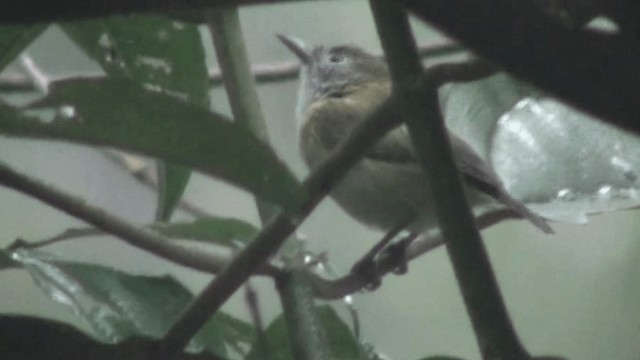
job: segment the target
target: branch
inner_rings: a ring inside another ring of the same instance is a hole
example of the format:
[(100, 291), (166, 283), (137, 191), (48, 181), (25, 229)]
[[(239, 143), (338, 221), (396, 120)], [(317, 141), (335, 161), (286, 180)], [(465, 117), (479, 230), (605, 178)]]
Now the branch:
[[(220, 68), (223, 81), (235, 122), (241, 127), (247, 130), (266, 144), (269, 144), (267, 125), (262, 111), (254, 77), (249, 62), (237, 8), (230, 8), (211, 10), (205, 16), (207, 20), (207, 25), (213, 40), (213, 44)], [(276, 214), (276, 208), (256, 198), (255, 202), (262, 222), (266, 222)]]
[[(557, 19), (546, 15), (542, 9), (525, 0), (518, 2), (517, 6), (505, 1), (443, 0), (420, 1), (416, 0), (397, 0), (421, 18), (452, 36), (463, 41), (472, 49), (503, 66), (512, 73), (538, 86), (556, 96), (613, 124), (640, 133), (640, 123), (636, 121), (640, 116), (640, 71), (636, 71), (640, 60), (640, 50), (635, 37), (622, 34), (601, 34), (585, 31), (570, 31)], [(170, 0), (143, 0), (137, 1), (117, 0), (106, 2), (86, 2), (66, 1), (43, 4), (35, 0), (22, 0), (0, 11), (0, 23), (24, 23), (60, 21), (139, 13), (155, 13), (176, 14), (188, 12), (195, 14), (212, 5), (208, 0), (191, 0), (187, 2), (178, 2)], [(607, 7), (605, 1), (596, 1), (600, 6), (618, 19), (626, 21), (623, 25), (633, 34), (637, 32), (636, 18), (625, 13), (630, 7), (619, 1)], [(275, 0), (219, 0), (217, 6), (254, 4), (280, 2)]]
[(388, 0), (371, 0), (370, 4), (380, 39), (388, 61), (393, 84), (393, 93), (397, 97), (419, 159), (426, 172), (434, 210), (445, 240), (445, 244), (469, 315), (472, 323), (483, 359), (502, 359), (523, 360), (531, 358), (518, 338), (508, 314), (483, 243), (466, 198), (460, 175), (456, 166), (438, 101), (437, 87), (420, 88), (417, 81), (422, 71), (407, 13)]
[(364, 150), (374, 144), (376, 140), (398, 125), (400, 120), (386, 115), (393, 105), (391, 100), (387, 100), (368, 120), (357, 126), (347, 140), (343, 143), (319, 166), (307, 178), (302, 185), (308, 196), (301, 207), (290, 213), (280, 213), (266, 225), (253, 241), (206, 287), (167, 334), (165, 340), (169, 353), (181, 350), (188, 342), (192, 334), (202, 327), (210, 315), (216, 312), (253, 272), (257, 270), (268, 258), (272, 256), (308, 215), (358, 160)]
[[(190, 248), (180, 244), (181, 242), (172, 240), (145, 229), (138, 228), (94, 206), (88, 204), (83, 200), (51, 187), (37, 180), (15, 171), (5, 164), (0, 162), (0, 184), (26, 194), (85, 222), (103, 231), (114, 235), (135, 247), (145, 250), (165, 259), (200, 271), (216, 273), (226, 266), (229, 261), (229, 257), (210, 253), (205, 253), (198, 249)], [(274, 276), (277, 271), (271, 267), (264, 266), (258, 269), (257, 274)]]
[(479, 1), (471, 0), (396, 0), (423, 20), (462, 42), (471, 49), (502, 66), (512, 74), (537, 86), (564, 101), (590, 113), (611, 124), (640, 133), (640, 74), (640, 48), (636, 37), (624, 33), (606, 34), (583, 30), (571, 30), (536, 6), (529, 0), (523, 0), (516, 3), (496, 0)]
[(294, 266), (290, 271), (276, 278), (278, 291), (280, 297), (292, 350), (293, 358), (299, 360), (320, 360), (329, 359), (326, 335), (320, 321), (313, 299), (313, 291), (308, 273), (303, 265)]
[[(295, 61), (279, 62), (250, 65), (250, 68), (254, 78), (257, 83), (265, 84), (285, 81), (297, 78), (300, 68), (299, 62)], [(34, 83), (27, 75), (21, 73), (10, 73), (0, 76), (0, 92), (24, 92), (37, 90)], [(443, 57), (460, 53), (464, 51), (464, 48), (458, 44), (450, 41), (441, 41), (429, 44), (425, 44), (420, 47), (420, 53), (423, 58)], [(217, 87), (223, 85), (222, 71), (218, 67), (209, 71), (209, 79), (211, 87)], [(80, 75), (75, 74), (70, 76), (49, 76), (49, 82), (55, 82), (80, 77)], [(100, 78), (106, 76), (103, 72), (82, 73), (81, 78)]]
[[(400, 125), (402, 118), (386, 116), (395, 106), (393, 97), (385, 101), (368, 119), (355, 127), (349, 137), (334, 150), (323, 163), (312, 172), (301, 185), (309, 197), (299, 209), (288, 214), (280, 213), (262, 229), (260, 233), (201, 293), (165, 337), (165, 341), (170, 351), (177, 351), (183, 348), (190, 339), (184, 334), (194, 334), (204, 323), (209, 316), (217, 311), (226, 301), (261, 264), (275, 253), (280, 246), (294, 231), (315, 207), (333, 188), (359, 159), (364, 151), (390, 130)], [(428, 69), (423, 75), (432, 81), (425, 82), (436, 88), (450, 81), (474, 80), (485, 75), (487, 70), (485, 63), (474, 61), (470, 63), (452, 64), (438, 64)], [(455, 66), (461, 67), (458, 71), (452, 71)]]
[(207, 0), (176, 1), (172, 0), (138, 0), (134, 1), (124, 0), (96, 1), (79, 1), (69, 0), (53, 2), (42, 2), (35, 0), (24, 0), (11, 3), (11, 6), (4, 6), (0, 12), (0, 24), (13, 24), (87, 19), (118, 15), (129, 15), (139, 13), (160, 13), (171, 14), (182, 17), (200, 19), (202, 11), (213, 7), (234, 6), (267, 3), (285, 2), (290, 0), (218, 0), (214, 2)]
[[(251, 72), (237, 7), (212, 10), (206, 15), (208, 27), (212, 36), (215, 50), (222, 73), (223, 80), (234, 118), (238, 125), (254, 134), (259, 139), (268, 144), (269, 142), (267, 126), (262, 112), (254, 77)], [(295, 359), (323, 359), (327, 351), (326, 344), (320, 335), (318, 320), (314, 305), (313, 292), (305, 274), (295, 269), (291, 273), (277, 277), (279, 293), (289, 332)], [(275, 215), (277, 208), (256, 198), (255, 200), (262, 222), (265, 223)], [(263, 333), (257, 342), (265, 354), (269, 355), (269, 346)], [(190, 321), (188, 318), (180, 321)]]
[[(392, 256), (384, 251), (374, 262), (375, 275), (381, 278), (403, 265), (407, 261), (411, 261), (428, 252), (444, 244), (444, 240), (440, 231), (435, 230), (433, 231), (425, 232), (410, 243), (406, 250), (404, 258), (396, 256)], [(322, 299), (329, 300), (336, 300), (364, 289), (369, 284), (370, 279), (365, 278), (357, 273), (351, 273), (338, 279), (328, 280), (319, 276), (314, 274), (312, 278), (312, 283), (315, 296)], [(511, 219), (520, 219), (519, 215), (508, 209), (502, 209), (481, 215), (476, 219), (476, 223), (479, 229), (483, 230), (503, 221)]]
[[(115, 149), (104, 149), (103, 153), (108, 158), (128, 172), (137, 180), (142, 184), (157, 192), (159, 187), (158, 181), (154, 171), (149, 168), (148, 164), (134, 155), (129, 154), (123, 151)], [(189, 214), (195, 217), (206, 217), (211, 215), (208, 211), (193, 203), (183, 198), (182, 198), (178, 205), (179, 208)]]

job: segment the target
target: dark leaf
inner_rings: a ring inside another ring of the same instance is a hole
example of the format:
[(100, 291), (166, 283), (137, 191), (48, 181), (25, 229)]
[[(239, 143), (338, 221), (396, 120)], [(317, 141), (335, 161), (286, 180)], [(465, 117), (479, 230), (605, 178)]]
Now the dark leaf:
[[(0, 315), (0, 350), (3, 360), (58, 360), (81, 359), (104, 360), (135, 360), (159, 358), (155, 354), (160, 351), (159, 342), (144, 338), (136, 337), (115, 345), (104, 344), (84, 334), (70, 325), (55, 321), (28, 316), (12, 315)], [(180, 354), (175, 360), (223, 360), (221, 356), (216, 356), (203, 352), (198, 354)]]
[(18, 56), (28, 46), (46, 29), (47, 29), (49, 24), (36, 24), (34, 25), (5, 25), (0, 27), (0, 72)]
[[(208, 83), (208, 73), (200, 33), (196, 25), (184, 23), (157, 16), (139, 16), (117, 17), (68, 23), (62, 25), (65, 32), (90, 56), (100, 63), (110, 76), (125, 76), (145, 85), (156, 87), (169, 94), (179, 94), (188, 102), (204, 108), (209, 108)], [(156, 220), (165, 221), (169, 220), (183, 194), (190, 177), (191, 168), (159, 159), (158, 164), (159, 193)]]
[[(38, 286), (52, 299), (67, 306), (88, 323), (93, 331), (91, 335), (104, 342), (115, 343), (137, 336), (143, 336), (157, 339), (164, 335), (194, 298), (191, 292), (170, 276), (158, 277), (128, 274), (118, 270), (102, 266), (59, 260), (39, 252), (22, 249), (15, 251), (16, 258), (30, 274)], [(216, 315), (196, 336), (190, 345), (192, 349), (198, 350), (204, 347), (216, 354), (226, 355), (225, 341), (228, 338), (237, 343), (241, 332), (249, 340), (253, 335), (251, 331), (247, 331), (248, 325), (234, 326), (243, 323), (238, 320), (230, 321), (228, 315)]]
[(158, 179), (158, 200), (155, 219), (158, 221), (169, 221), (173, 213), (180, 201), (183, 195), (191, 175), (191, 169), (181, 165), (160, 160), (156, 163)]
[(164, 236), (216, 243), (217, 244), (230, 246), (234, 240), (245, 244), (254, 238), (258, 231), (255, 227), (248, 223), (243, 221), (231, 218), (223, 218), (207, 217), (188, 222), (151, 225), (153, 229), (159, 232)]
[(208, 75), (203, 48), (199, 31), (196, 25), (176, 21), (160, 16), (144, 15), (119, 16), (102, 19), (79, 21), (61, 24), (62, 29), (91, 57), (100, 63), (108, 75), (127, 77), (142, 84), (150, 84), (171, 93), (181, 94), (187, 102), (207, 108), (209, 104), (208, 89)]
[(188, 104), (172, 96), (145, 89), (130, 81), (122, 79), (76, 79), (53, 84), (50, 95), (34, 105), (66, 110), (66, 116), (60, 115), (50, 122), (22, 115), (14, 109), (0, 103), (0, 132), (10, 135), (67, 140), (97, 145), (109, 145), (188, 165), (250, 191), (260, 198), (288, 208), (297, 208), (305, 198), (298, 181), (272, 150), (246, 131), (234, 125), (223, 116)]

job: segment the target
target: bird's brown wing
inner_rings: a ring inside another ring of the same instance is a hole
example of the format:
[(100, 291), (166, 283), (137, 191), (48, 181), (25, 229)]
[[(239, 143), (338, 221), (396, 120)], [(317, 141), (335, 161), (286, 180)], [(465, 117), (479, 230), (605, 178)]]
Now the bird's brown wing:
[[(497, 200), (531, 222), (546, 233), (553, 233), (552, 228), (548, 225), (547, 221), (527, 208), (522, 202), (512, 197), (504, 188), (500, 179), (484, 160), (466, 143), (454, 134), (450, 134), (450, 139), (456, 162), (466, 182), (473, 187)], [(417, 163), (417, 159), (408, 134), (406, 127), (402, 126), (389, 133), (365, 153), (365, 157), (381, 161), (404, 163), (413, 162)]]

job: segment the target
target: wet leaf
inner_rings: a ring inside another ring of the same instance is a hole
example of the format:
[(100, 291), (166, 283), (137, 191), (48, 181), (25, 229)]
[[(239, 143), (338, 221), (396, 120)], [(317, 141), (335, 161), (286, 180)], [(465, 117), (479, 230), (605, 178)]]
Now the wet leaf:
[(471, 83), (449, 84), (441, 93), (441, 101), (447, 122), (451, 129), (472, 145), (494, 168), (511, 194), (516, 198), (522, 200), (535, 211), (552, 220), (582, 223), (587, 221), (586, 215), (640, 206), (640, 137), (603, 123), (556, 100), (505, 74), (497, 75)]
[[(86, 321), (93, 331), (91, 335), (103, 342), (116, 343), (132, 337), (144, 336), (156, 339), (162, 337), (185, 309), (193, 301), (193, 294), (180, 283), (169, 276), (161, 277), (133, 275), (109, 267), (60, 260), (41, 252), (22, 249), (15, 251), (15, 258), (29, 273), (40, 288), (52, 299), (71, 308), (74, 313)], [(253, 336), (250, 326), (227, 315), (215, 315), (193, 340), (189, 348), (196, 350), (206, 348), (217, 354), (226, 355), (225, 346), (227, 339), (236, 343)]]

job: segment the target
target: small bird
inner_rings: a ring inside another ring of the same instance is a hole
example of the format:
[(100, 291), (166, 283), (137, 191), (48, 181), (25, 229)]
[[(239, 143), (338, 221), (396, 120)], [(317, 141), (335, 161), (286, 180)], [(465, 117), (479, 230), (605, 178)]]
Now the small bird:
[[(299, 146), (305, 162), (312, 169), (322, 162), (340, 142), (347, 138), (354, 126), (366, 119), (391, 95), (391, 83), (386, 61), (357, 47), (346, 45), (330, 47), (308, 47), (302, 40), (278, 34), (279, 39), (295, 54), (302, 64), (296, 112)], [(387, 231), (401, 224), (407, 224), (406, 229), (412, 233), (420, 233), (435, 225), (435, 220), (423, 168), (418, 161), (406, 126), (402, 125), (390, 132), (364, 153), (363, 157), (345, 176), (330, 195), (348, 214), (366, 225)], [(500, 203), (532, 223), (546, 233), (554, 233), (546, 220), (529, 210), (523, 203), (509, 195), (495, 172), (467, 143), (453, 133), (449, 132), (452, 147), (457, 164), (465, 179), (467, 196), (471, 204), (482, 205)], [(391, 110), (389, 116), (401, 116), (399, 111)]]

